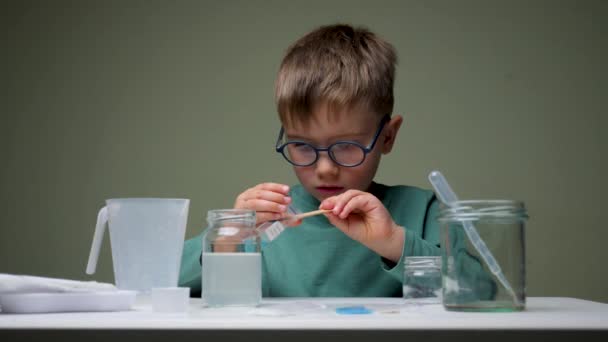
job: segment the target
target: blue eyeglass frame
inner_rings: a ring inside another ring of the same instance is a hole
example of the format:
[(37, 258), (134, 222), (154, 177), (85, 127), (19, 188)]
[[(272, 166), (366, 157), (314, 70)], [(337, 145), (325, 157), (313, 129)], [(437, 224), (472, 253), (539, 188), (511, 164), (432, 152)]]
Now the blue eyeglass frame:
[[(291, 165), (304, 167), (310, 166), (316, 163), (319, 158), (319, 152), (328, 152), (328, 155), (332, 161), (338, 165), (345, 167), (355, 167), (362, 164), (365, 160), (367, 154), (373, 150), (379, 136), (387, 122), (391, 120), (390, 114), (383, 115), (383, 117), (372, 141), (367, 147), (360, 144), (354, 141), (337, 141), (324, 148), (319, 148), (311, 144), (304, 141), (288, 141), (279, 146), (284, 134), (284, 127), (281, 127), (277, 141), (275, 145), (276, 152), (280, 153)], [(346, 143), (356, 145), (364, 152), (362, 160), (359, 163), (351, 165), (345, 165), (337, 162), (329, 151), (334, 145), (343, 144)], [(287, 145), (295, 143), (301, 143), (310, 146), (315, 152), (315, 158), (311, 163), (305, 164), (298, 164), (294, 163), (288, 159), (284, 152)]]

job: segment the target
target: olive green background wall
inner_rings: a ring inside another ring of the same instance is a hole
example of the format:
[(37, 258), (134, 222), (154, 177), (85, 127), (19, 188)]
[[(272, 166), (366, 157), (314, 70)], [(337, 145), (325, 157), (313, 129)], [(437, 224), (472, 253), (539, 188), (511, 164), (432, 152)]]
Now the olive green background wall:
[(400, 59), (395, 91), (395, 113), (404, 114), (405, 122), (393, 153), (384, 158), (376, 180), (388, 184), (408, 184), (430, 188), (425, 176), (434, 168), (442, 170), (461, 198), (503, 198), (524, 200), (530, 214), (527, 230), (528, 296), (568, 296), (608, 302), (606, 261), (608, 234), (604, 209), (608, 196), (606, 127), (608, 6), (602, 1), (212, 1), (75, 1), (3, 2), (1, 6), (0, 123), (0, 272), (113, 282), (109, 238), (105, 240), (97, 274), (93, 278), (84, 274), (98, 210), (109, 197), (183, 197), (192, 199), (187, 234), (189, 238), (202, 231), (208, 209), (231, 207), (238, 192), (263, 181), (296, 183), (289, 166), (272, 150), (279, 127), (273, 101), (273, 81), (282, 55), (289, 44), (318, 25), (342, 22), (366, 26), (396, 45)]

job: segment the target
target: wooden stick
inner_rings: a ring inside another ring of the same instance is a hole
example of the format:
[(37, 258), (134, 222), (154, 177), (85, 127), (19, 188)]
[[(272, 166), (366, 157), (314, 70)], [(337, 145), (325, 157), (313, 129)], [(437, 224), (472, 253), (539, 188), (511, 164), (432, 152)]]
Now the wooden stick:
[(316, 211), (312, 211), (295, 215), (290, 216), (282, 219), (280, 220), (297, 220), (305, 218), (322, 214), (327, 213), (332, 211), (330, 210), (314, 210)]

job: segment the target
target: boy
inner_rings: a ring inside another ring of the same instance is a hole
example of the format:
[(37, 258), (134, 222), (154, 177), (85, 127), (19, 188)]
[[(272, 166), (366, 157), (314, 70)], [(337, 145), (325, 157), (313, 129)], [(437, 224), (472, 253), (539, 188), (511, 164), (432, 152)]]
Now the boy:
[[(282, 125), (276, 148), (292, 166), (301, 184), (290, 188), (286, 185), (273, 183), (260, 184), (245, 191), (237, 197), (233, 208), (256, 210), (257, 224), (284, 217), (289, 204), (303, 212), (328, 208), (331, 212), (293, 223), (296, 227), (287, 230), (262, 250), (263, 264), (263, 296), (324, 297), (381, 297), (402, 296), (403, 258), (412, 255), (439, 255), (439, 233), (435, 218), (438, 204), (432, 192), (406, 186), (387, 186), (372, 182), (383, 154), (390, 153), (402, 122), (402, 116), (392, 115), (394, 77), (397, 58), (394, 47), (368, 30), (344, 25), (321, 27), (304, 36), (289, 48), (281, 64), (276, 83), (276, 101)], [(193, 293), (200, 292), (201, 280), (201, 235), (185, 243), (179, 285), (192, 287)]]

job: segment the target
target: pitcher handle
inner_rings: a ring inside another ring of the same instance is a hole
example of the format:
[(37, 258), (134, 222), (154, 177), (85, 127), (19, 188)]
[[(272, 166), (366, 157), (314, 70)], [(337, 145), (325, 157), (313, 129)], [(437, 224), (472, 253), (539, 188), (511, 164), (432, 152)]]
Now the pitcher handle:
[(103, 208), (101, 208), (98, 214), (97, 221), (91, 248), (87, 266), (86, 271), (87, 274), (93, 274), (95, 273), (99, 255), (107, 221), (108, 221), (107, 208), (105, 205)]

